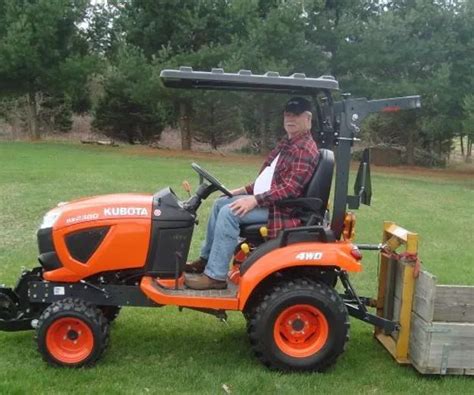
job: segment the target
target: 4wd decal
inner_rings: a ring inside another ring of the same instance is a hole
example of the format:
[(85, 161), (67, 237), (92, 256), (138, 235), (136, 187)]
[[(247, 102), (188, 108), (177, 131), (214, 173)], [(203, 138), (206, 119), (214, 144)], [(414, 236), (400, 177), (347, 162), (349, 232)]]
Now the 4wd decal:
[(106, 216), (148, 216), (148, 211), (146, 208), (138, 207), (116, 207), (112, 208), (104, 208), (103, 215)]
[(295, 258), (298, 260), (318, 260), (322, 259), (323, 253), (321, 252), (302, 252), (298, 254), (297, 254)]

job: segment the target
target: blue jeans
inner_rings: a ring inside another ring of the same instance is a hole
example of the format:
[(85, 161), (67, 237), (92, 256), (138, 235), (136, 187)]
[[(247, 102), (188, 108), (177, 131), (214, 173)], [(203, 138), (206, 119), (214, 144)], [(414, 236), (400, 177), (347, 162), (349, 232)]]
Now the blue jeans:
[(207, 276), (216, 280), (226, 280), (230, 261), (237, 246), (240, 229), (240, 224), (266, 223), (268, 219), (268, 209), (258, 207), (252, 210), (242, 217), (235, 215), (229, 207), (229, 204), (245, 195), (241, 195), (230, 198), (226, 197), (222, 197), (216, 200), (213, 206), (210, 217), (208, 222), (206, 238), (202, 246), (200, 256), (208, 261), (204, 272)]

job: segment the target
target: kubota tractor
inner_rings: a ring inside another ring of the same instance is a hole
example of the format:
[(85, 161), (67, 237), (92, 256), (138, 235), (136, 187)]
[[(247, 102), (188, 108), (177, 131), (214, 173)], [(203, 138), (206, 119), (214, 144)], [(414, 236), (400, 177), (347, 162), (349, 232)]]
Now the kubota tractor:
[[(332, 77), (309, 78), (302, 74), (285, 77), (273, 72), (257, 75), (245, 70), (238, 73), (225, 73), (221, 68), (208, 72), (196, 72), (186, 66), (176, 70), (162, 70), (161, 77), (165, 86), (178, 88), (240, 90), (305, 95), (311, 98), (316, 109), (315, 139), (321, 150), (319, 162), (303, 197), (278, 203), (293, 208), (302, 221), (302, 226), (281, 231), (275, 239), (265, 240), (265, 224), (253, 224), (241, 229), (242, 242), (236, 253), (229, 275), (228, 289), (197, 291), (183, 287), (183, 273), (199, 208), (203, 200), (216, 191), (232, 196), (223, 184), (197, 164), (191, 165), (200, 176), (200, 186), (188, 200), (182, 202), (169, 187), (154, 194), (120, 194), (90, 197), (60, 204), (45, 215), (37, 235), (40, 266), (23, 272), (15, 288), (0, 288), (0, 329), (6, 331), (35, 329), (39, 351), (47, 362), (54, 365), (74, 367), (92, 365), (100, 358), (108, 343), (110, 322), (115, 319), (122, 307), (158, 307), (170, 305), (197, 310), (225, 319), (226, 311), (241, 310), (247, 320), (250, 342), (257, 357), (267, 366), (282, 370), (308, 370), (321, 371), (331, 365), (344, 350), (348, 336), (350, 315), (392, 332), (397, 330), (397, 323), (376, 316), (368, 312), (369, 298), (359, 297), (350, 283), (348, 273), (362, 271), (360, 249), (352, 241), (355, 219), (347, 210), (357, 208), (360, 203), (370, 204), (371, 189), (368, 153), (364, 154), (357, 178), (355, 196), (347, 196), (352, 144), (357, 138), (360, 123), (369, 112), (419, 108), (419, 96), (370, 101), (345, 97), (339, 102), (333, 102), (332, 93), (338, 90), (338, 82)], [(334, 200), (330, 214), (327, 207), (337, 158)], [(345, 292), (340, 295), (334, 287), (339, 280)]]

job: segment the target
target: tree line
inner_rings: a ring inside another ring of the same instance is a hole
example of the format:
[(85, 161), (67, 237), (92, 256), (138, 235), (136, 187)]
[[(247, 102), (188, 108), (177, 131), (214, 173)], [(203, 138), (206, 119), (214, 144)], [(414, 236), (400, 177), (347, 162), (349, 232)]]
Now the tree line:
[(432, 158), (445, 158), (452, 150), (454, 141), (460, 142), (463, 155), (470, 161), (474, 133), (474, 1), (460, 0), (111, 0), (102, 3), (85, 0), (0, 0), (0, 117), (10, 123), (16, 123), (36, 139), (44, 132), (70, 130), (72, 113), (92, 115), (94, 127), (112, 137), (132, 143), (145, 143), (158, 139), (165, 126), (170, 125), (181, 129), (182, 149), (191, 149), (193, 140), (208, 142), (215, 148), (243, 134), (249, 137), (254, 151), (268, 150), (281, 135), (281, 96), (274, 95), (194, 92), (164, 89), (159, 78), (159, 70), (187, 65), (201, 71), (219, 67), (231, 72), (247, 69), (255, 73), (277, 71), (282, 75), (305, 72), (307, 76), (334, 75), (345, 93), (373, 98), (418, 94), (422, 95), (422, 111), (372, 117), (365, 126), (366, 138), (373, 143), (382, 143), (405, 147), (407, 163), (416, 163), (416, 149), (426, 153)]

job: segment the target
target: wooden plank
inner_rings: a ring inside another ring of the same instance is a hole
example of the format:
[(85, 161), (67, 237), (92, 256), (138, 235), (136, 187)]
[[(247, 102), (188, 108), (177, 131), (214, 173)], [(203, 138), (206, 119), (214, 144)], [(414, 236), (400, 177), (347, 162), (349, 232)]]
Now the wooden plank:
[[(400, 320), (401, 302), (401, 298), (395, 297), (394, 295), (393, 302), (393, 308), (394, 312), (393, 316), (393, 320), (399, 322)], [(399, 336), (399, 331), (395, 331), (390, 335), (396, 340), (398, 340)]]
[(438, 306), (435, 302), (434, 309), (434, 320), (438, 322), (453, 322), (474, 323), (474, 305), (470, 306), (465, 304), (458, 304), (454, 303), (450, 305), (444, 304)]
[(403, 282), (404, 264), (399, 261), (394, 260), (390, 260), (390, 264), (392, 265), (394, 269), (393, 279), (394, 283), (393, 288), (394, 286), (393, 295), (393, 304), (392, 302), (393, 310), (392, 319), (395, 321), (400, 321), (400, 311), (402, 302)]
[(418, 234), (416, 233), (411, 232), (407, 232), (407, 236), (406, 251), (411, 254), (417, 254), (418, 252)]
[(474, 286), (461, 286), (439, 285), (436, 288), (436, 297), (434, 303), (434, 321), (457, 322), (469, 322), (474, 323)]
[(444, 344), (438, 343), (434, 335), (433, 337), (434, 343), (431, 344), (430, 351), (430, 356), (426, 366), (435, 367), (439, 367), (441, 371), (440, 373), (444, 375), (443, 368), (447, 369), (474, 369), (474, 347), (467, 345), (469, 344), (458, 345), (446, 343)]
[(416, 314), (412, 314), (412, 328), (410, 342), (410, 357), (413, 363), (419, 371), (423, 373), (440, 374), (464, 374), (459, 370), (468, 369), (474, 369), (474, 324), (466, 323), (428, 323)]
[(393, 338), (389, 336), (382, 333), (379, 333), (375, 335), (376, 338), (392, 356), (399, 364), (410, 364), (411, 362), (409, 358), (397, 358), (396, 353), (396, 343)]
[(459, 368), (448, 368), (444, 374), (449, 375), (464, 375), (465, 373), (465, 369)]
[[(431, 335), (432, 333), (426, 330), (428, 324), (420, 317), (416, 314), (412, 312), (411, 330), (409, 356), (414, 366), (422, 373), (428, 373), (427, 370), (430, 351)], [(431, 373), (439, 373), (439, 368), (437, 372), (428, 372)]]
[(454, 285), (437, 285), (437, 297), (445, 299), (451, 299), (462, 302), (467, 303), (473, 303), (474, 293), (474, 286)]
[(448, 368), (445, 373), (441, 373), (441, 369), (438, 367), (422, 367), (418, 365), (415, 363), (411, 364), (415, 367), (418, 372), (424, 375), (442, 375), (440, 374), (447, 375), (469, 375), (469, 373), (466, 373), (467, 369)]
[[(393, 311), (392, 320), (399, 322), (401, 322), (401, 311), (403, 303), (404, 279), (404, 271), (407, 263), (402, 262), (398, 261), (392, 261), (392, 263), (396, 267), (395, 272), (396, 270), (394, 285), (393, 307)], [(394, 339), (398, 340), (400, 332), (395, 332), (391, 335)]]
[[(442, 374), (440, 370), (440, 368), (428, 367), (421, 367), (414, 363), (413, 366), (421, 373), (425, 375), (429, 374), (434, 375), (434, 374), (438, 375)], [(466, 375), (466, 370), (464, 369), (460, 369), (448, 368), (444, 374), (447, 375)]]
[[(388, 269), (388, 258), (381, 254), (381, 260), (379, 276), (379, 280), (377, 298), (377, 302), (376, 312), (377, 316), (382, 317), (384, 316), (384, 301), (386, 289), (386, 285)], [(375, 326), (375, 334), (382, 333), (381, 329)]]
[[(387, 280), (388, 272), (388, 264), (389, 258), (384, 254), (379, 252), (380, 256), (380, 264), (378, 280), (378, 286), (376, 306), (376, 315), (380, 317), (384, 317), (384, 313), (385, 299)], [(388, 237), (386, 230), (393, 224), (393, 222), (385, 221), (383, 227), (382, 241), (385, 243)], [(376, 336), (383, 333), (382, 329), (378, 327), (374, 327), (374, 335)]]
[[(392, 260), (389, 262), (395, 267), (394, 282), (394, 296), (399, 298), (400, 299), (402, 298), (403, 286), (403, 280), (404, 266), (407, 264), (400, 261)], [(394, 314), (394, 318), (398, 316)]]
[(388, 222), (384, 222), (384, 230), (386, 234), (384, 241), (390, 241), (391, 238), (394, 237), (400, 240), (401, 243), (400, 243), (394, 247), (390, 246), (392, 250), (395, 250), (398, 245), (407, 243), (408, 238), (408, 234), (412, 233), (392, 222)]
[(403, 262), (393, 260), (391, 263), (395, 268), (394, 282), (393, 307), (393, 312), (392, 319), (395, 321), (400, 321), (400, 315), (403, 298), (403, 289), (404, 273), (404, 269), (407, 264)]
[(396, 321), (400, 321), (400, 313), (402, 301), (402, 298), (400, 297), (394, 296), (393, 299), (393, 320)]
[(440, 368), (436, 368), (425, 366), (421, 366), (417, 364), (418, 363), (412, 361), (412, 366), (414, 366), (418, 372), (424, 375), (433, 374), (439, 375), (440, 373)]
[(388, 335), (386, 335), (382, 333), (379, 333), (375, 335), (376, 338), (392, 356), (395, 358), (395, 341)]
[(397, 266), (396, 261), (389, 259), (388, 262), (387, 276), (386, 279), (384, 301), (383, 316), (388, 319), (393, 320), (393, 302), (394, 296)]
[[(411, 327), (411, 319), (415, 284), (414, 271), (414, 264), (403, 264), (403, 279), (402, 294), (400, 312), (400, 327), (399, 336), (397, 342), (397, 357), (407, 358), (409, 351), (409, 343)], [(413, 236), (409, 235), (409, 239)]]
[[(377, 316), (387, 318), (387, 302), (386, 297), (388, 294), (388, 290), (387, 288), (390, 281), (390, 276), (389, 272), (391, 266), (389, 257), (384, 253), (380, 253), (381, 261), (379, 277), (378, 291), (377, 298)], [(387, 244), (388, 240), (392, 237), (388, 231), (391, 227), (395, 225), (392, 221), (384, 221), (383, 227), (383, 231), (382, 240), (383, 244)], [(375, 334), (383, 333), (382, 329), (375, 327)]]
[(437, 280), (435, 276), (425, 271), (421, 271), (416, 281), (415, 287), (414, 302), (413, 311), (427, 322), (431, 322), (433, 320), (434, 312), (434, 303), (436, 295), (437, 290), (436, 283)]
[(470, 323), (448, 323), (434, 322), (431, 327), (432, 335), (432, 339), (431, 344), (432, 348), (445, 346), (449, 346), (450, 354), (450, 360), (451, 358), (451, 351), (461, 354), (459, 358), (464, 360), (465, 359), (470, 363), (463, 368), (474, 368), (474, 324)]
[(464, 375), (474, 375), (474, 369), (465, 369), (464, 371)]

